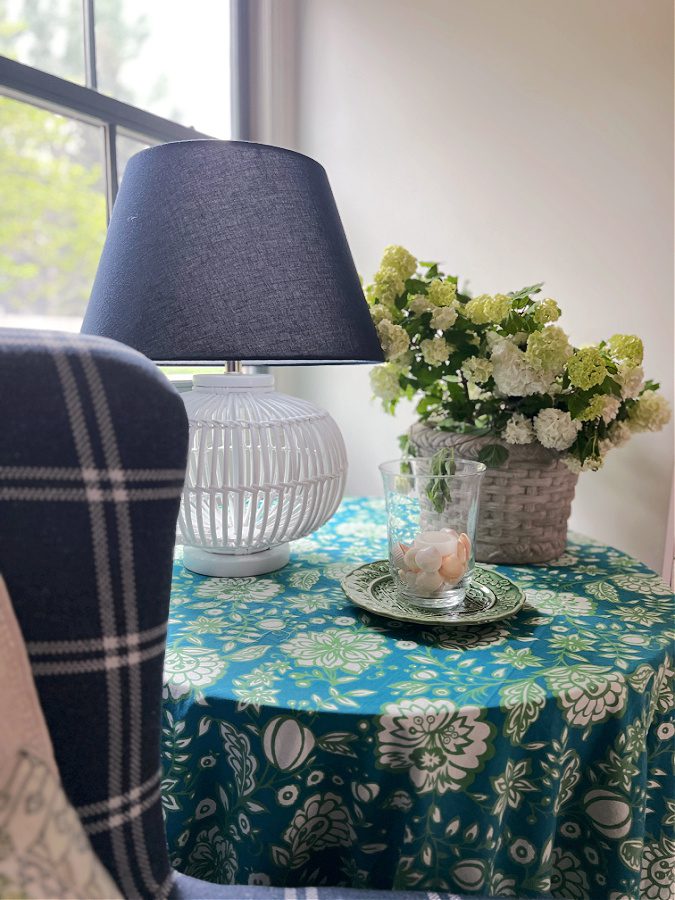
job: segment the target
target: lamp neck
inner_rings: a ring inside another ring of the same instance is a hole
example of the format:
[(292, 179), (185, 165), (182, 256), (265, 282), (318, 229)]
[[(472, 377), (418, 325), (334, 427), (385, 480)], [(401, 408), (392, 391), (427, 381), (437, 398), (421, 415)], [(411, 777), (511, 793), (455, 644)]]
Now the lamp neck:
[(242, 373), (242, 364), (240, 360), (228, 360), (225, 364), (225, 373)]
[(274, 390), (274, 377), (270, 374), (243, 374), (235, 372), (216, 374), (193, 374), (193, 393), (204, 393), (208, 394), (238, 392), (270, 392)]

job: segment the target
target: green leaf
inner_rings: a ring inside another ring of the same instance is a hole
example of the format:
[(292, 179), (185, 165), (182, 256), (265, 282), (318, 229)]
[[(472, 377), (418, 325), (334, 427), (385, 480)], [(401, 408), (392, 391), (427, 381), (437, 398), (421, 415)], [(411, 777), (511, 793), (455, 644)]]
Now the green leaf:
[(398, 438), (398, 444), (401, 451), (404, 455), (413, 455), (412, 447), (408, 433), (403, 433)]
[(516, 300), (528, 297), (532, 294), (539, 293), (545, 282), (541, 282), (521, 289), (515, 292), (511, 292), (508, 296)]
[(514, 311), (512, 311), (502, 325), (502, 331), (506, 334), (513, 335), (520, 332), (531, 333), (534, 329), (530, 320), (529, 320), (524, 316)]
[(409, 294), (425, 294), (427, 289), (427, 283), (421, 279), (413, 277), (405, 281), (405, 292)]
[(448, 393), (451, 399), (459, 402), (463, 402), (467, 399), (463, 388), (457, 381), (451, 381), (446, 384), (446, 386)]
[(573, 419), (576, 418), (586, 409), (590, 395), (585, 392), (580, 392), (566, 397), (568, 410)]
[(417, 405), (416, 411), (420, 416), (424, 416), (428, 414), (430, 410), (438, 406), (438, 402), (437, 398), (426, 396), (422, 397), (422, 398)]
[(427, 483), (426, 494), (437, 513), (441, 513), (451, 500), (451, 490), (450, 483), (444, 476), (454, 475), (456, 471), (454, 448), (442, 448), (432, 456), (430, 475), (435, 478)]
[(489, 468), (497, 468), (503, 465), (509, 457), (509, 450), (502, 445), (498, 444), (489, 444), (482, 447), (477, 457), (478, 461), (482, 462)]
[(430, 387), (440, 380), (443, 376), (443, 371), (441, 367), (434, 367), (420, 366), (419, 370), (415, 372), (420, 388), (423, 390)]
[(599, 387), (598, 392), (601, 393), (621, 397), (621, 385), (613, 378), (611, 376), (607, 376)]
[(431, 474), (438, 476), (454, 475), (456, 471), (456, 467), (454, 455), (454, 448), (442, 448), (433, 455), (431, 462)]

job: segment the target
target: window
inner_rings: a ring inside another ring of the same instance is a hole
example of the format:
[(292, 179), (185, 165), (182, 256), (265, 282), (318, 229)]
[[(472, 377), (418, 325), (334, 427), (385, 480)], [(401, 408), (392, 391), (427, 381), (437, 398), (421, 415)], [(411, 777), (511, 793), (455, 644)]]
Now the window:
[(231, 137), (230, 88), (230, 2), (226, 0), (194, 0), (187, 8), (181, 0), (0, 0), (0, 271), (0, 325), (79, 330), (104, 239), (107, 221), (125, 165), (133, 154), (156, 143), (200, 137)]

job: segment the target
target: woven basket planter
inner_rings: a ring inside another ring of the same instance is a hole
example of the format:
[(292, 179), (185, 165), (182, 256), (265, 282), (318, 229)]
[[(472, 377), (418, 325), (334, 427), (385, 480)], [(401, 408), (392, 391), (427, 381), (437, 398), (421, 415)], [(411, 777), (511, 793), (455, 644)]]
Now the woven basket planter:
[[(482, 483), (476, 541), (476, 559), (480, 562), (511, 564), (541, 563), (553, 560), (565, 550), (567, 525), (578, 477), (561, 461), (560, 454), (534, 443), (527, 445), (506, 445), (510, 456), (502, 466), (487, 470)], [(483, 446), (503, 442), (490, 435), (467, 435), (442, 431), (417, 422), (409, 431), (410, 441), (418, 455), (432, 455), (443, 447), (454, 447), (457, 456), (475, 460)]]

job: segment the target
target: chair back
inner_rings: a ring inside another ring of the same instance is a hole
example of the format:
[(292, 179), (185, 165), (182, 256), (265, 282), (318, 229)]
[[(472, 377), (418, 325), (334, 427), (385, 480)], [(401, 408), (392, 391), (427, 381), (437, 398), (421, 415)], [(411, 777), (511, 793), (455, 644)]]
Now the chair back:
[(162, 675), (176, 521), (187, 453), (188, 426), (182, 400), (150, 360), (116, 342), (84, 336), (0, 329), (0, 564), (29, 653), (33, 673), (66, 794), (77, 810), (94, 849), (127, 899), (168, 897), (172, 877), (166, 844), (160, 797), (160, 726)]

